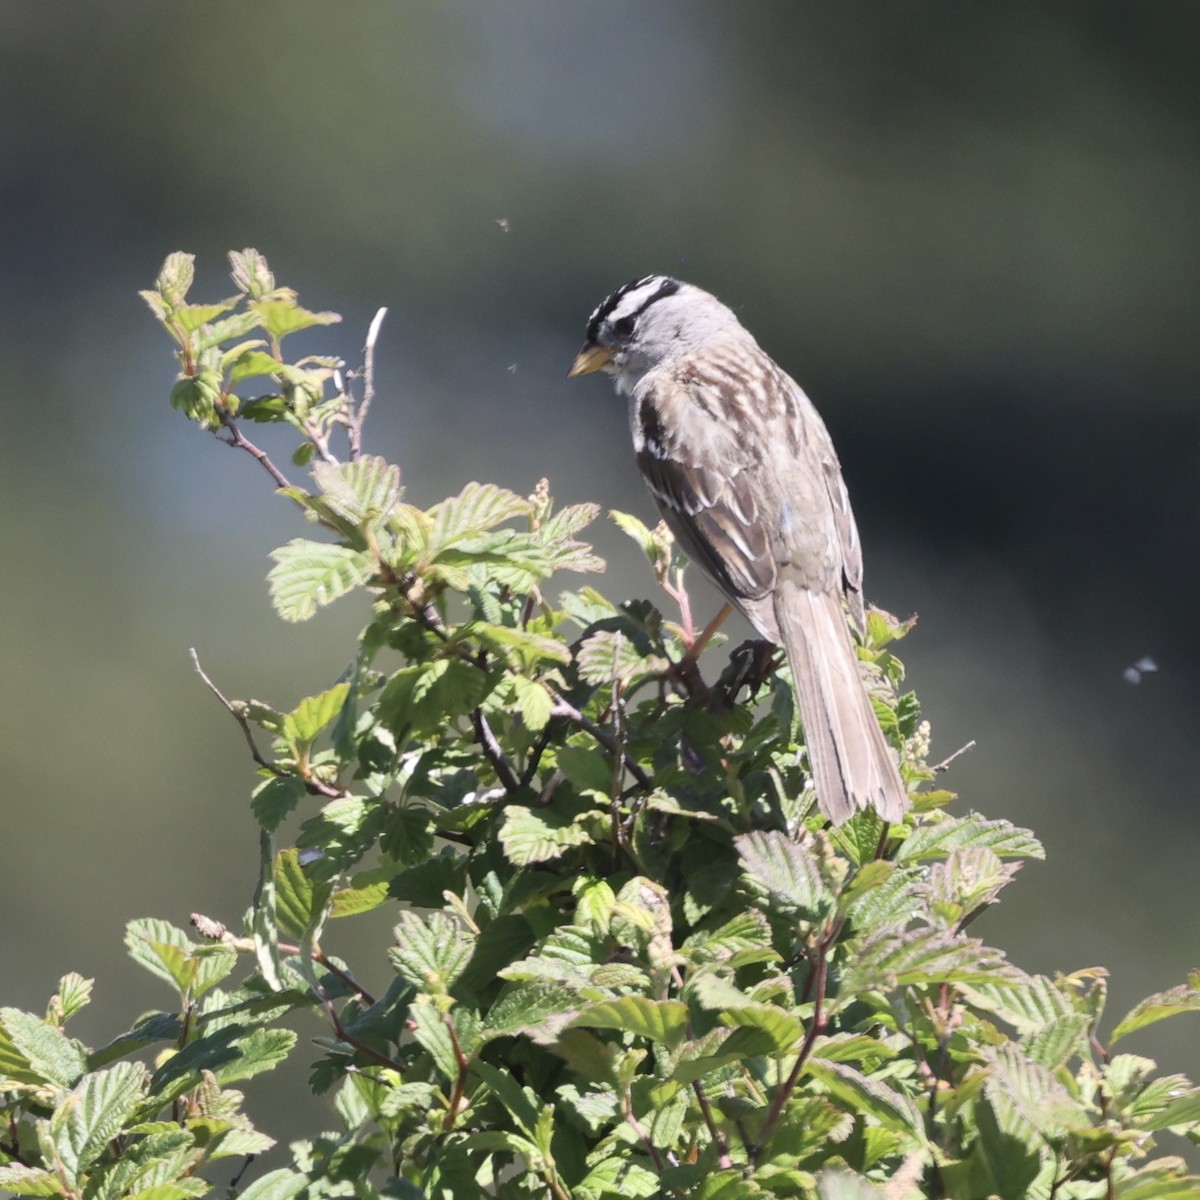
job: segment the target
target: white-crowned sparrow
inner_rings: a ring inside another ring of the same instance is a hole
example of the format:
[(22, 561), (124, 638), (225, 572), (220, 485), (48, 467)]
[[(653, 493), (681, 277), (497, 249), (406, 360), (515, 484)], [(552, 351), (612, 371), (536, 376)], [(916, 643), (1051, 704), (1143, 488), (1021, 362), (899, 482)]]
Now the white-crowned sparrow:
[(585, 343), (568, 373), (572, 377), (601, 370), (613, 377), (618, 392), (627, 395), (637, 464), (666, 521), (684, 550), (764, 637), (785, 647), (795, 685), (815, 789), (822, 812), (836, 824), (869, 807), (891, 822), (902, 818), (909, 804), (894, 755), (879, 726), (859, 669), (847, 616), (863, 626), (861, 547), (837, 457), (824, 423), (805, 393), (761, 348), (729, 308), (701, 288), (664, 276), (652, 275), (630, 281), (607, 297), (590, 316)]

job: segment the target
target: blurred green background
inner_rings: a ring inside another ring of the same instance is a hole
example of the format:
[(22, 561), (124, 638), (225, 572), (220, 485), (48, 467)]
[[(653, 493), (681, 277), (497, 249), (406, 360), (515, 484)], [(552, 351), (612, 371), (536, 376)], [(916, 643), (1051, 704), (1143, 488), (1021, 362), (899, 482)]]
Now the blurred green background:
[[(168, 993), (123, 960), (120, 931), (131, 916), (239, 918), (251, 895), (257, 843), (246, 802), (254, 776), (238, 732), (190, 670), (189, 645), (226, 692), (286, 705), (333, 682), (365, 614), (350, 600), (296, 630), (272, 616), (263, 582), (269, 550), (301, 530), (261, 473), (169, 410), (170, 347), (136, 295), (173, 248), (199, 254), (201, 299), (226, 295), (225, 250), (256, 245), (308, 304), (346, 315), (312, 345), (354, 359), (374, 308), (387, 304), (370, 445), (401, 464), (413, 499), (429, 504), (475, 477), (525, 489), (547, 473), (561, 502), (589, 499), (653, 515), (629, 454), (624, 408), (603, 381), (563, 379), (590, 310), (614, 285), (645, 271), (675, 272), (720, 294), (818, 402), (837, 440), (864, 538), (870, 599), (922, 621), (903, 649), (942, 756), (978, 738), (947, 779), (968, 807), (1033, 826), (1048, 848), (975, 928), (1031, 971), (1113, 967), (1110, 1022), (1145, 993), (1177, 984), (1197, 961), (1200, 622), (1196, 621), (1200, 484), (1197, 329), (1200, 294), (1200, 7), (1190, 0), (1141, 5), (1072, 0), (1043, 5), (612, 2), (368, 3), (7, 0), (0, 9), (0, 278), (3, 789), (0, 864), (10, 915), (0, 926), (0, 1003), (40, 1007), (65, 969), (99, 976), (98, 1000), (78, 1031), (103, 1041)], [(1131, 1048), (1200, 1074), (1197, 1027), (1180, 1022), (1140, 1035)], [(617, 597), (650, 588), (634, 546), (606, 527), (596, 533)], [(321, 1124), (295, 1075), (250, 1090), (296, 1093), (294, 1113), (260, 1121), (272, 1133)], [(389, 973), (378, 944), (344, 945), (335, 927), (329, 940), (374, 987)], [(1161, 668), (1134, 687), (1121, 672), (1144, 654)]]

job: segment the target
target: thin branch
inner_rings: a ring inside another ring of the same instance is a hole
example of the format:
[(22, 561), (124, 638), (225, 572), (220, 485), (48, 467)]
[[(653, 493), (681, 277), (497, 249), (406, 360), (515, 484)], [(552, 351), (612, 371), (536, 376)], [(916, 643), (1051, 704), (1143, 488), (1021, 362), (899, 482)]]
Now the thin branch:
[(725, 1170), (733, 1167), (733, 1161), (730, 1155), (727, 1141), (715, 1121), (710, 1105), (699, 1080), (692, 1080), (692, 1087), (701, 1110), (702, 1116), (718, 1153), (718, 1167)]
[(506, 792), (512, 794), (519, 790), (520, 782), (502, 750), (481, 709), (476, 708), (471, 715), (476, 736), (484, 751), (485, 755), (495, 770)]
[(950, 765), (960, 756), (976, 746), (976, 740), (972, 739), (941, 762), (931, 768), (934, 773), (941, 773), (947, 770)]
[(204, 683), (235, 720), (241, 729), (256, 764), (275, 775), (282, 776), (288, 773), (264, 757), (257, 748), (247, 718), (237, 705), (227, 699), (201, 667), (195, 648), (190, 648), (189, 653), (196, 671)]
[(647, 1133), (634, 1114), (632, 1106), (632, 1097), (630, 1089), (626, 1087), (623, 1099), (624, 1117), (633, 1130), (654, 1163), (660, 1176), (666, 1165), (661, 1155), (650, 1139)]
[(217, 435), (218, 440), (234, 448), (243, 450), (251, 455), (269, 474), (278, 488), (287, 488), (292, 486), (286, 476), (275, 466), (266, 453), (244, 436), (233, 418), (225, 413), (220, 413), (221, 426), (229, 433), (229, 438), (223, 438)]
[(277, 777), (298, 778), (310, 794), (319, 795), (331, 799), (343, 798), (348, 794), (345, 790), (326, 783), (309, 775), (302, 775), (287, 771), (265, 758), (258, 749), (253, 737), (249, 722), (241, 706), (227, 699), (201, 667), (196, 649), (190, 648), (189, 652), (195, 669), (205, 684), (239, 725), (256, 764)]
[[(585, 716), (553, 689), (549, 689), (554, 704), (551, 711), (552, 716), (566, 718), (587, 732), (607, 750), (611, 753), (618, 754), (617, 746), (608, 732)], [(622, 755), (624, 765), (642, 787), (649, 789), (653, 788), (653, 780), (638, 763)]]
[(386, 307), (381, 307), (375, 315), (369, 327), (363, 354), (363, 396), (351, 418), (349, 428), (349, 455), (352, 461), (360, 456), (363, 427), (375, 395), (374, 374), (374, 351), (383, 321), (388, 311)]

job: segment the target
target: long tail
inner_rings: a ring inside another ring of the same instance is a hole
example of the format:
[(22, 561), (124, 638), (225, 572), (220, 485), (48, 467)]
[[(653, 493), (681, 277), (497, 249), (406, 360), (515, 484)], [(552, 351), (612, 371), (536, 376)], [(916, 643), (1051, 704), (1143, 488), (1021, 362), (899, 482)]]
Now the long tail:
[(774, 612), (792, 671), (820, 811), (835, 824), (843, 823), (859, 809), (872, 808), (886, 821), (900, 821), (910, 805), (898, 770), (895, 757), (878, 723), (859, 670), (847, 620), (838, 595), (812, 591), (796, 583), (782, 581), (775, 595)]

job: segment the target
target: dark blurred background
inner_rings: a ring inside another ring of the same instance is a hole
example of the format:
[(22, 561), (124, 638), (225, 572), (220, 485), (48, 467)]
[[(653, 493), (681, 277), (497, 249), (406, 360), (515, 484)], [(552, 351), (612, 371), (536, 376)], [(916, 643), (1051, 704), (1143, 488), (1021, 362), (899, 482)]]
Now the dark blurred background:
[[(563, 379), (590, 310), (614, 285), (645, 271), (675, 272), (720, 294), (818, 402), (837, 440), (865, 542), (869, 598), (922, 621), (902, 650), (934, 730), (936, 758), (978, 738), (947, 778), (968, 807), (1034, 827), (1048, 848), (975, 928), (1030, 971), (1113, 968), (1109, 1021), (1197, 964), (1200, 606), (1198, 602), (1200, 202), (1200, 5), (1063, 0), (1049, 5), (806, 3), (374, 3), (7, 0), (0, 12), (0, 491), (2, 743), (0, 1002), (40, 1008), (64, 970), (99, 976), (98, 1003), (79, 1020), (80, 1035), (104, 1041), (167, 992), (123, 959), (122, 923), (135, 916), (239, 918), (251, 896), (257, 843), (245, 802), (254, 777), (237, 730), (190, 671), (189, 645), (227, 693), (288, 705), (336, 678), (365, 612), (350, 599), (298, 630), (273, 617), (263, 581), (271, 548), (303, 530), (260, 472), (169, 410), (170, 346), (136, 295), (173, 248), (199, 255), (199, 298), (226, 296), (225, 250), (256, 245), (309, 305), (345, 313), (312, 347), (354, 359), (374, 308), (387, 304), (370, 445), (402, 464), (412, 499), (429, 504), (475, 477), (525, 489), (547, 473), (559, 498), (653, 512), (633, 469), (623, 406), (603, 381)], [(1130, 1040), (1168, 1068), (1200, 1073), (1197, 1027), (1181, 1019)], [(650, 588), (632, 543), (598, 528), (618, 596)], [(377, 942), (350, 945), (329, 939), (377, 987), (389, 974)], [(332, 1123), (300, 1094), (294, 1113), (262, 1122), (278, 1134)], [(1131, 685), (1122, 671), (1147, 654), (1160, 669)]]

